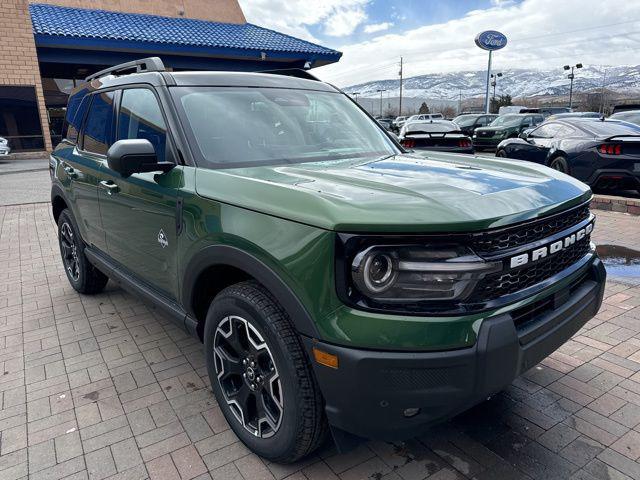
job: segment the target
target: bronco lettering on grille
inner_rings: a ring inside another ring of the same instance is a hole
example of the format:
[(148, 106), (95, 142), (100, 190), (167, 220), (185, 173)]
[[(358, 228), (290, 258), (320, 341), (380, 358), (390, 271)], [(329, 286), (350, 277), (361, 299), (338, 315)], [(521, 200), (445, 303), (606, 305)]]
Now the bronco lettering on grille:
[(578, 230), (570, 235), (547, 245), (538, 248), (526, 253), (520, 254), (510, 258), (510, 268), (515, 268), (540, 260), (556, 253), (571, 246), (577, 242), (585, 239), (593, 230), (593, 221), (585, 227)]

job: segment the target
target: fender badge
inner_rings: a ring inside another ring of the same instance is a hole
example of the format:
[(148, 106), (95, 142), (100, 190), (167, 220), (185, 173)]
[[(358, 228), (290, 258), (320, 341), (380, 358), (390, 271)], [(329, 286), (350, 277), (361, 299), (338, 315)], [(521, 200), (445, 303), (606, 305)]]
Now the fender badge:
[(163, 230), (161, 229), (158, 234), (157, 239), (159, 244), (160, 244), (163, 249), (168, 246), (168, 241), (166, 236)]

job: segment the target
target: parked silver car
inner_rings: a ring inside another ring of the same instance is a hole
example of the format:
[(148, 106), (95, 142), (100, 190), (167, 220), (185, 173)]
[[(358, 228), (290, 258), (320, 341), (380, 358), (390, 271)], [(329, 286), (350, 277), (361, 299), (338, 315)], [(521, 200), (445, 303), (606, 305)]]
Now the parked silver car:
[(11, 153), (11, 148), (9, 147), (7, 139), (0, 137), (0, 156), (5, 156)]

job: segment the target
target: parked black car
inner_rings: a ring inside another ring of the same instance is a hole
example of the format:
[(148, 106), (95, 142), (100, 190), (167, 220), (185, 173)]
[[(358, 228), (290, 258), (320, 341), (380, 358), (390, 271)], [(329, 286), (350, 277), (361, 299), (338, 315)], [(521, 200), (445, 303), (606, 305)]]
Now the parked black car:
[(627, 111), (623, 111), (612, 114), (609, 118), (612, 119), (624, 121), (632, 123), (640, 126), (640, 110), (629, 110)]
[(375, 120), (386, 130), (391, 130), (393, 119), (385, 117), (381, 118), (376, 117)]
[(498, 114), (461, 114), (453, 119), (453, 122), (457, 124), (462, 132), (471, 137), (476, 128), (487, 126), (497, 118), (498, 118)]
[(571, 118), (593, 118), (598, 119), (602, 117), (602, 114), (597, 112), (567, 112), (561, 113), (553, 114), (547, 117), (545, 121), (551, 121), (564, 119)]
[(453, 122), (445, 120), (431, 120), (408, 123), (402, 127), (399, 138), (401, 144), (406, 148), (412, 150), (426, 150), (474, 154), (472, 142), (470, 137), (462, 132), (457, 124)]
[(603, 120), (595, 119), (568, 118), (562, 120), (546, 122), (522, 137), (504, 140), (497, 147), (496, 156), (526, 160), (547, 165), (559, 171), (569, 174), (593, 187), (601, 188), (632, 189), (640, 190), (640, 126), (626, 122), (612, 119)]
[(525, 108), (520, 110), (520, 113), (531, 113), (540, 114), (546, 118), (550, 116), (559, 114), (568, 113), (572, 113), (572, 110), (568, 107), (542, 107), (540, 108)]

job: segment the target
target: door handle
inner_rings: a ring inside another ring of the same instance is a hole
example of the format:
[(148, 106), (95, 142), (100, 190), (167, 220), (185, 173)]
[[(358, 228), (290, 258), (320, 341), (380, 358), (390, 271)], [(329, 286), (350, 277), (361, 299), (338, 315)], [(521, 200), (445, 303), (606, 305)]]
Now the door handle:
[(73, 178), (77, 178), (78, 176), (78, 175), (74, 168), (73, 168), (69, 166), (64, 166), (64, 170), (69, 177)]
[(113, 195), (111, 194), (116, 193), (120, 190), (119, 189), (118, 185), (112, 181), (111, 181), (104, 180), (100, 182), (100, 187), (106, 190), (108, 195)]

